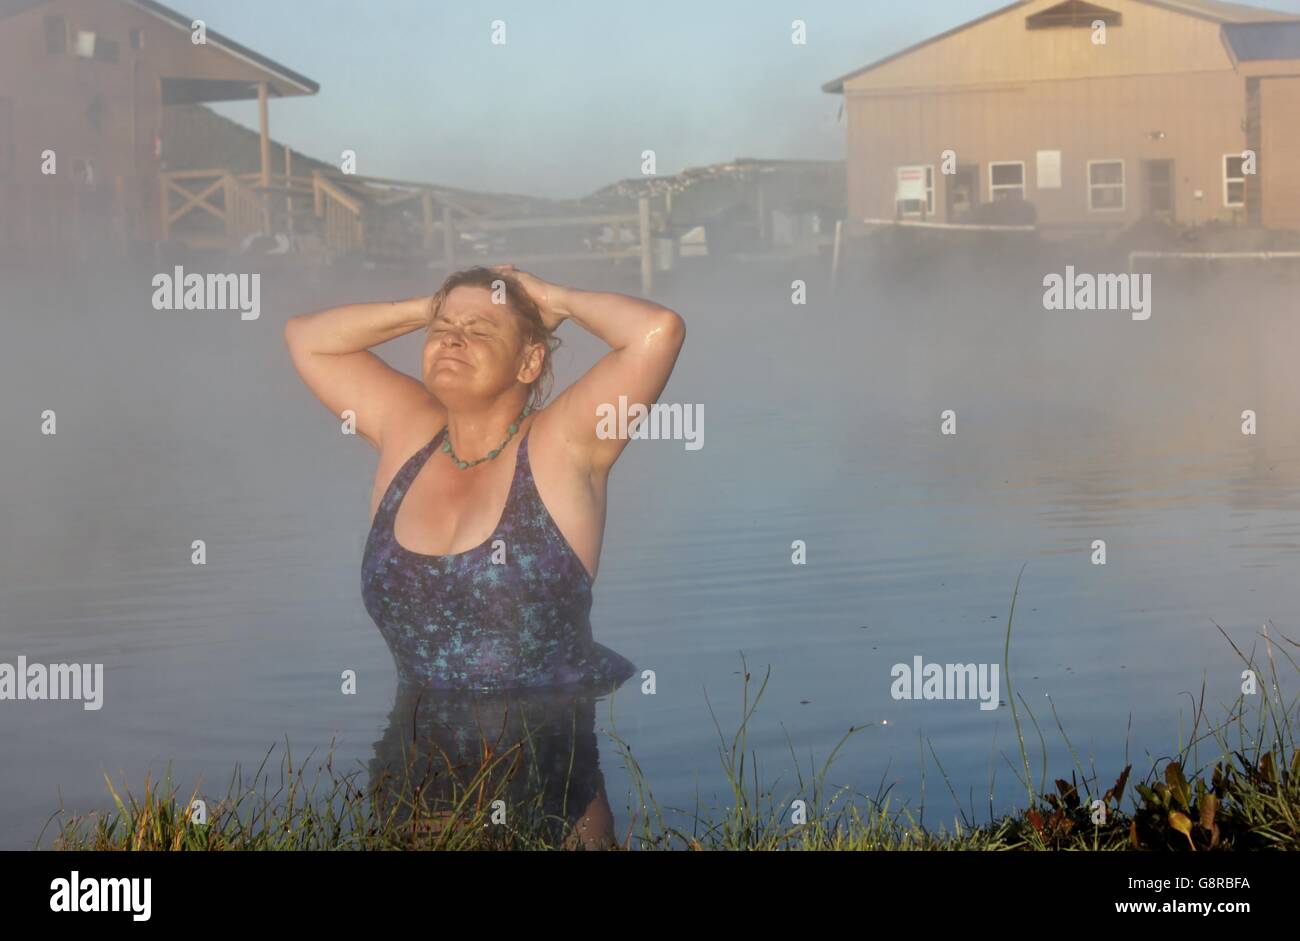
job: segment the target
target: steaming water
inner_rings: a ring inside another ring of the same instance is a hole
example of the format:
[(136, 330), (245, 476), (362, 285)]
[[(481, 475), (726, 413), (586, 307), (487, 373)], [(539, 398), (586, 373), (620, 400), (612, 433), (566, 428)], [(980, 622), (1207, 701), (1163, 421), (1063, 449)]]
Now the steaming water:
[[(908, 802), (935, 825), (957, 812), (935, 756), (968, 813), (982, 819), (1024, 800), (1009, 709), (982, 711), (975, 701), (894, 701), (893, 663), (1001, 663), (1012, 584), (1025, 564), (1013, 633), (1012, 680), (1045, 729), (1052, 777), (1070, 774), (1071, 760), (1052, 719), (1052, 703), (1075, 748), (1109, 780), (1131, 759), (1139, 774), (1183, 739), (1203, 681), (1211, 715), (1237, 695), (1241, 666), (1213, 621), (1249, 651), (1262, 624), (1297, 638), (1300, 517), (1296, 284), (1275, 277), (1157, 274), (1152, 320), (1137, 324), (1120, 312), (1043, 311), (1040, 267), (957, 264), (888, 283), (864, 277), (832, 299), (818, 269), (731, 268), (668, 285), (658, 298), (686, 316), (690, 335), (664, 400), (704, 406), (704, 448), (689, 452), (681, 441), (634, 441), (615, 469), (593, 618), (595, 637), (656, 674), (655, 696), (635, 678), (594, 709), (601, 765), (619, 833), (628, 827), (629, 777), (604, 729), (626, 740), (662, 806), (688, 808), (729, 799), (718, 761), (718, 723), (729, 738), (742, 716), (742, 652), (758, 686), (770, 665), (771, 677), (748, 734), (763, 779), (783, 797), (812, 797), (806, 783), (850, 726), (863, 726), (838, 755), (826, 782)], [(346, 437), (293, 373), (279, 333), (285, 316), (341, 302), (427, 293), (434, 283), (374, 279), (329, 285), (293, 272), (263, 274), (261, 319), (244, 323), (235, 312), (153, 311), (148, 271), (84, 281), (3, 275), (0, 431), (5, 445), (0, 495), (0, 661), (104, 663), (104, 708), (85, 712), (77, 702), (0, 702), (0, 847), (30, 847), (50, 813), (107, 808), (103, 773), (138, 788), (147, 770), (219, 797), (238, 763), (248, 772), (287, 739), (297, 758), (335, 746), (335, 768), (365, 768), (388, 729), (396, 691), (392, 659), (359, 600), (359, 566), (376, 457), (362, 439)], [(569, 382), (601, 352), (600, 343), (567, 324), (557, 380)], [(414, 337), (383, 348), (389, 361), (412, 372), (418, 363)], [(809, 304), (790, 305), (791, 278), (809, 279)], [(940, 412), (956, 410), (958, 435), (939, 435)], [(1258, 411), (1260, 434), (1242, 436), (1240, 413)], [(358, 672), (357, 696), (339, 694), (342, 670)], [(192, 540), (206, 540), (208, 565), (190, 564)], [(1092, 540), (1106, 540), (1108, 565), (1090, 564)], [(43, 410), (57, 412), (57, 436), (39, 434)], [(807, 543), (807, 565), (791, 565), (792, 541)], [(1038, 737), (1027, 724), (1036, 776)]]

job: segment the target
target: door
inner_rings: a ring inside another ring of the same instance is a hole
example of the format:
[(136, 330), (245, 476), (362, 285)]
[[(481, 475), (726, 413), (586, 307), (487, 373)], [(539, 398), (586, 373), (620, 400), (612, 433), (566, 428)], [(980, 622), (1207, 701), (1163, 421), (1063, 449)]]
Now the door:
[(1174, 160), (1149, 160), (1144, 162), (1145, 189), (1145, 212), (1148, 217), (1170, 221), (1175, 220), (1175, 183)]
[(975, 165), (959, 165), (952, 176), (945, 179), (947, 222), (959, 222), (965, 220), (979, 203), (979, 168)]

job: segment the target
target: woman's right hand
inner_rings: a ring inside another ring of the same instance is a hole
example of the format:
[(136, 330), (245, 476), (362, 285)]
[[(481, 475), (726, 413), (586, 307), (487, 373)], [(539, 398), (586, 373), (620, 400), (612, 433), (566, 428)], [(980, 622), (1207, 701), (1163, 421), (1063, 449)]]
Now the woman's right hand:
[(493, 270), (505, 271), (512, 275), (523, 287), (540, 311), (547, 330), (552, 332), (571, 315), (564, 303), (565, 290), (562, 286), (548, 282), (530, 273), (518, 269), (512, 264), (507, 263), (493, 266)]

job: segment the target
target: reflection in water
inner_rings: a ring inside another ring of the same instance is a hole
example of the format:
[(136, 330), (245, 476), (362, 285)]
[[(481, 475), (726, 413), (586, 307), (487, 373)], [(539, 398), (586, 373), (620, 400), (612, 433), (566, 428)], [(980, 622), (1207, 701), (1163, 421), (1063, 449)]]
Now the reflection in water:
[(493, 800), (504, 800), (506, 830), (541, 834), (551, 845), (559, 845), (575, 830), (590, 849), (610, 843), (613, 824), (600, 765), (595, 730), (595, 704), (624, 681), (600, 687), (526, 688), (499, 691), (443, 690), (408, 684), (399, 685), (385, 732), (377, 743), (370, 767), (370, 788), (395, 824), (405, 825), (419, 803), (419, 818), (436, 830), (438, 818), (461, 806), (460, 819), (472, 819), (479, 809), (490, 820)]

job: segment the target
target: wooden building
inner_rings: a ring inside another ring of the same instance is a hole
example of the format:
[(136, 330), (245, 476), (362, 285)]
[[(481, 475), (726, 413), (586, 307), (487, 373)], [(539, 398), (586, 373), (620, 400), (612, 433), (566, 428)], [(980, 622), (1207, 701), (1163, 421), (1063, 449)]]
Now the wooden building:
[[(847, 189), (849, 222), (902, 218), (944, 223), (1035, 220), (1041, 229), (1122, 228), (1150, 216), (1192, 225), (1212, 220), (1300, 230), (1300, 17), (1214, 0), (1022, 0), (829, 82), (823, 91), (843, 94), (847, 120)], [(1257, 155), (1253, 174), (1242, 153), (1248, 149)]]
[[(199, 31), (194, 20), (151, 0), (0, 0), (0, 261), (56, 253), (78, 244), (161, 239), (168, 214), (161, 206), (169, 194), (161, 178), (168, 164), (163, 132), (169, 107), (205, 102), (259, 99), (261, 104), (261, 177), (270, 180), (269, 98), (316, 94), (319, 85), (207, 27)], [(215, 190), (201, 198), (211, 204)]]

